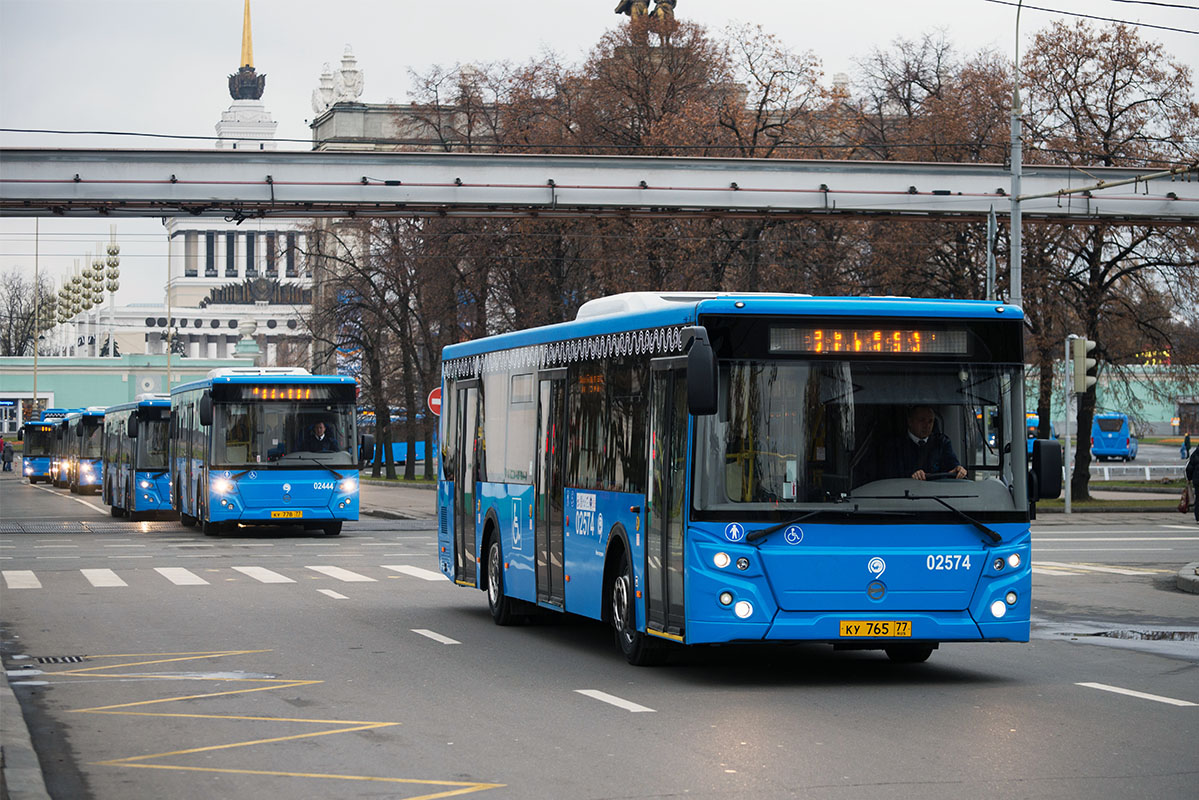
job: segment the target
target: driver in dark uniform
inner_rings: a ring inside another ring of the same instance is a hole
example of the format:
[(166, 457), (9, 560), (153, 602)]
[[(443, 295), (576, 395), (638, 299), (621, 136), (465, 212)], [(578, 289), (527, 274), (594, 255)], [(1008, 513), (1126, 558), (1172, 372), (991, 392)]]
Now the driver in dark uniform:
[(935, 415), (931, 406), (914, 406), (908, 410), (907, 421), (908, 432), (892, 442), (892, 446), (886, 455), (887, 473), (890, 477), (899, 477), (926, 480), (930, 474), (947, 473), (949, 478), (966, 478), (967, 471), (960, 463), (947, 436), (934, 430)]
[(317, 421), (305, 436), (300, 449), (309, 452), (332, 452), (340, 450), (332, 431), (328, 430), (323, 421)]

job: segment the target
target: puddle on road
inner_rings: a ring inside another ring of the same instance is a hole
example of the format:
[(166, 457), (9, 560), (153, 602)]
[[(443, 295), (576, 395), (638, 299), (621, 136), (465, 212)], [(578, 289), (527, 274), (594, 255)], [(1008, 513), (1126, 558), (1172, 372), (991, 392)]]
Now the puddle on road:
[(1120, 647), (1169, 656), (1191, 659), (1199, 659), (1199, 628), (1182, 628), (1178, 626), (1154, 626), (1118, 627), (1091, 622), (1059, 623), (1033, 622), (1033, 638), (1056, 640), (1064, 639), (1075, 642)]

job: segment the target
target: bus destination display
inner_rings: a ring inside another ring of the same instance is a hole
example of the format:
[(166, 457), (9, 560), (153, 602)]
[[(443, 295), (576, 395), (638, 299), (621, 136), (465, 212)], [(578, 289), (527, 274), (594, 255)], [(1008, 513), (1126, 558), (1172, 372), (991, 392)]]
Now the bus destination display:
[(964, 355), (968, 353), (966, 330), (941, 330), (906, 328), (846, 328), (824, 327), (772, 327), (770, 333), (770, 352), (776, 353), (827, 354), (831, 353), (922, 354)]

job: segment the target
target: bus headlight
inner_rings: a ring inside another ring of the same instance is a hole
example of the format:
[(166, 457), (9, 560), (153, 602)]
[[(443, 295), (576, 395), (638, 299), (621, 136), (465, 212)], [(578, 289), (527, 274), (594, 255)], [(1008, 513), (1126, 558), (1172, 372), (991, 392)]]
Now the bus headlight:
[(343, 493), (349, 493), (355, 491), (358, 487), (358, 483), (357, 478), (347, 478), (341, 481), (340, 486), (340, 491)]
[(722, 591), (719, 596), (718, 599), (721, 605), (728, 606), (733, 602), (733, 596), (731, 592), (727, 591)]
[(1010, 606), (1015, 605), (1018, 599), (1017, 593), (1013, 591), (1009, 591), (1005, 596), (1005, 602)]
[(81, 472), (89, 474), (92, 473), (93, 469), (92, 465), (85, 463), (80, 465)]
[(141, 480), (140, 483), (140, 488), (147, 489), (151, 487), (151, 482), (147, 480)]
[(227, 494), (231, 492), (233, 488), (233, 483), (229, 479), (223, 478), (218, 478), (212, 481), (212, 490), (218, 494)]
[(753, 611), (752, 604), (747, 601), (743, 600), (737, 602), (734, 606), (734, 613), (740, 618), (745, 619), (752, 615)]
[(1003, 600), (996, 600), (990, 605), (990, 610), (993, 616), (998, 619), (1004, 617), (1007, 610), (1007, 606)]
[(1021, 556), (1017, 553), (1011, 553), (1007, 559), (1008, 563), (1012, 568), (1016, 568), (1020, 566), (1021, 562)]
[(724, 552), (717, 552), (713, 557), (713, 562), (716, 567), (722, 569), (728, 566), (731, 560), (730, 555)]

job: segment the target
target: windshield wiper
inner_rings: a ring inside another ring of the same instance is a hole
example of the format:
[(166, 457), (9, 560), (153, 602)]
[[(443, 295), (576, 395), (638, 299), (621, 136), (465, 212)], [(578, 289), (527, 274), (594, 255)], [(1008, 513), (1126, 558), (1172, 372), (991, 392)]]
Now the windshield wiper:
[(328, 465), (316, 458), (298, 453), (292, 453), (288, 454), (284, 454), (281, 458), (298, 458), (315, 463), (332, 473), (338, 480), (344, 479), (344, 476)]
[[(793, 519), (762, 529), (751, 532), (746, 537), (746, 543), (755, 543), (766, 538), (772, 534), (820, 514), (828, 513), (846, 515), (854, 514), (859, 511), (859, 506), (855, 503), (852, 509), (842, 508), (822, 508), (809, 511)], [(913, 512), (892, 512), (884, 511), (875, 513), (903, 515), (907, 515)], [(841, 504), (850, 502), (849, 497), (843, 497), (833, 502)]]
[[(997, 544), (1002, 541), (1002, 536), (992, 529), (936, 495), (912, 495), (910, 490), (905, 490), (904, 495), (878, 496), (862, 496), (861, 499), (880, 499), (933, 500), (952, 512), (961, 519), (969, 523), (982, 532), (986, 534), (987, 538), (983, 543)], [(975, 495), (952, 495), (949, 497), (960, 498), (972, 497)]]

